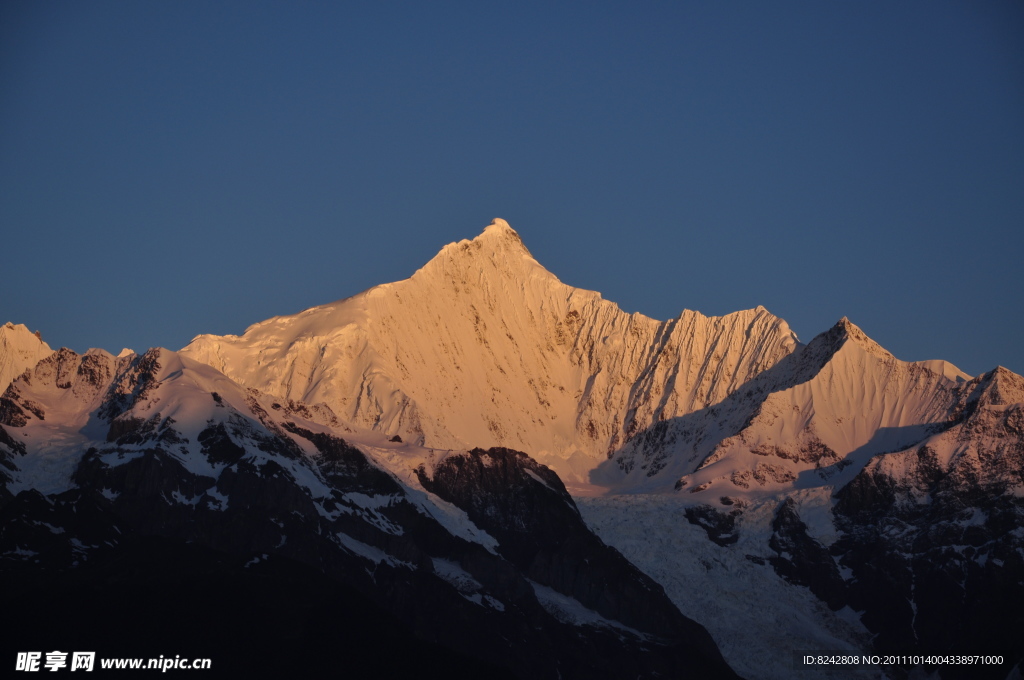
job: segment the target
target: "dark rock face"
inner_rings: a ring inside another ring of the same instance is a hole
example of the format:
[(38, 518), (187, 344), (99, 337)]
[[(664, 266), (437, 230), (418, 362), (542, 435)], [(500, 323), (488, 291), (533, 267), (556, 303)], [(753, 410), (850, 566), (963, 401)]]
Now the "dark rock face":
[(200, 432), (197, 439), (202, 446), (202, 452), (211, 463), (229, 465), (235, 463), (245, 455), (245, 449), (232, 441), (223, 423), (210, 426)]
[[(502, 554), (515, 563), (527, 562), (541, 550), (557, 546), (569, 527), (574, 530), (585, 526), (572, 500), (557, 475), (520, 452), (499, 448), (486, 450), (475, 449), (466, 455), (454, 455), (446, 458), (436, 467), (431, 477), (422, 467), (417, 473), (424, 487), (465, 510), (472, 520), (500, 540)], [(540, 524), (541, 517), (548, 520)]]
[(832, 449), (816, 438), (812, 438), (804, 444), (802, 448), (794, 452), (775, 446), (764, 444), (751, 449), (751, 453), (762, 456), (774, 456), (784, 459), (794, 460), (800, 462), (814, 463), (816, 468), (821, 468), (838, 463), (841, 459)]
[(41, 569), (69, 569), (85, 563), (91, 550), (99, 547), (108, 548), (119, 543), (122, 535), (119, 521), (103, 498), (73, 490), (53, 497), (46, 497), (34, 489), (21, 492), (0, 509), (0, 571), (20, 574)]
[[(851, 607), (864, 613), (862, 621), (876, 636), (878, 650), (967, 651), (1004, 654), (1019, 660), (1024, 654), (1020, 633), (1024, 626), (1024, 541), (1019, 528), (1024, 525), (1024, 506), (1018, 498), (994, 497), (987, 502), (966, 503), (964, 498), (948, 495), (920, 508), (891, 507), (886, 511), (854, 510), (851, 502), (843, 505), (836, 522), (846, 535), (831, 548), (842, 564), (854, 572), (847, 590)], [(943, 669), (943, 677), (984, 677), (985, 668), (958, 675), (955, 669)]]
[(382, 495), (403, 493), (401, 486), (387, 473), (373, 465), (368, 461), (364, 454), (340, 438), (324, 433), (314, 433), (306, 429), (300, 428), (291, 423), (285, 423), (286, 429), (311, 441), (320, 453), (315, 459), (318, 468), (326, 478), (339, 487), (351, 491)]
[(26, 449), (23, 443), (14, 439), (1, 424), (0, 427), (0, 445), (7, 450), (0, 449), (0, 465), (3, 465), (8, 456), (19, 455), (25, 455)]
[(472, 521), (499, 541), (499, 552), (531, 580), (571, 597), (589, 609), (676, 646), (685, 639), (691, 647), (685, 664), (667, 654), (649, 655), (647, 673), (676, 675), (685, 671), (717, 677), (734, 677), (704, 628), (681, 615), (657, 584), (589, 531), (557, 474), (520, 452), (500, 448), (476, 449), (464, 455), (450, 455), (435, 467), (432, 475), (422, 468), (418, 472), (422, 486), (466, 511)]
[(16, 390), (9, 386), (0, 400), (0, 424), (17, 428), (22, 427), (27, 424), (29, 415), (33, 415), (40, 420), (44, 420), (44, 414), (39, 406), (33, 402), (20, 396)]
[(686, 508), (685, 515), (690, 523), (701, 527), (707, 532), (708, 538), (719, 545), (724, 546), (735, 544), (740, 538), (735, 526), (736, 519), (741, 513), (741, 509), (735, 509), (726, 513), (720, 511), (709, 505), (698, 505)]
[(827, 549), (808, 535), (806, 526), (801, 520), (796, 510), (796, 505), (792, 499), (788, 499), (779, 507), (773, 525), (773, 534), (769, 542), (770, 548), (779, 554), (768, 559), (777, 573), (786, 580), (797, 585), (808, 586), (811, 591), (834, 611), (843, 608), (846, 598), (845, 585), (834, 561)]
[(141, 356), (133, 357), (125, 368), (117, 373), (107, 390), (99, 415), (109, 422), (126, 412), (149, 395), (158, 386), (159, 382), (156, 377), (161, 367), (159, 349), (151, 349)]

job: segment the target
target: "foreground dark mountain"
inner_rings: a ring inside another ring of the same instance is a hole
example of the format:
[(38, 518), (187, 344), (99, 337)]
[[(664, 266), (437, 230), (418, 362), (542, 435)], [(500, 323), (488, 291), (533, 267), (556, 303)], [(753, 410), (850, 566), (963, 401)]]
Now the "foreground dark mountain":
[[(0, 522), (0, 561), (8, 584), (7, 606), (35, 605), (16, 635), (18, 650), (93, 645), (103, 656), (208, 655), (222, 669), (246, 669), (265, 662), (246, 656), (254, 640), (270, 651), (265, 663), (291, 669), (298, 654), (311, 671), (344, 663), (376, 676), (430, 665), (456, 677), (496, 673), (519, 677), (733, 677), (706, 631), (681, 615), (657, 585), (589, 532), (557, 476), (524, 455), (506, 450), (476, 451), (430, 459), (422, 449), (379, 441), (385, 451), (417, 462), (404, 481), (337, 435), (341, 430), (327, 408), (277, 402), (241, 388), (211, 368), (161, 349), (118, 359), (97, 351), (83, 356), (60, 349), (12, 384), (0, 400), (0, 446), (4, 468)], [(451, 468), (473, 466), (474, 484), (448, 484)], [(101, 614), (105, 636), (88, 633), (86, 612)], [(321, 654), (302, 655), (331, 640)], [(132, 634), (140, 625), (159, 635)]]

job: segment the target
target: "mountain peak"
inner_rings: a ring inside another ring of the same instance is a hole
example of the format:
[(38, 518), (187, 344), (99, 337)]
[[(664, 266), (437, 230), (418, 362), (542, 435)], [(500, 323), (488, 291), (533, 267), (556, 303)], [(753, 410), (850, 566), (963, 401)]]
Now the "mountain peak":
[(489, 246), (494, 249), (509, 249), (518, 250), (530, 256), (529, 252), (518, 233), (503, 218), (494, 218), (478, 237), (472, 240), (472, 243)]
[(894, 356), (869, 337), (857, 326), (844, 316), (829, 329), (813, 338), (804, 349), (802, 353), (802, 360), (805, 366), (804, 370), (810, 370), (812, 375), (822, 368), (843, 348), (849, 346), (855, 347), (882, 360), (894, 360)]
[(450, 243), (443, 247), (438, 254), (413, 275), (412, 279), (421, 279), (425, 276), (430, 277), (442, 276), (446, 278), (453, 276), (455, 271), (466, 272), (472, 271), (479, 272), (496, 269), (506, 273), (517, 272), (516, 277), (529, 273), (555, 278), (535, 260), (516, 231), (504, 219), (495, 218), (480, 234), (471, 240), (467, 239)]
[(834, 337), (841, 342), (851, 341), (869, 353), (885, 359), (893, 358), (891, 354), (880, 345), (872, 339), (859, 327), (850, 321), (848, 317), (843, 316), (826, 334)]
[(510, 232), (518, 236), (514, 229), (510, 226), (505, 219), (496, 217), (492, 221), (484, 230), (484, 233)]
[(1024, 377), (1017, 374), (1001, 366), (997, 366), (996, 368), (976, 378), (981, 394), (986, 395), (986, 403), (1001, 406), (1015, 403), (1024, 402)]

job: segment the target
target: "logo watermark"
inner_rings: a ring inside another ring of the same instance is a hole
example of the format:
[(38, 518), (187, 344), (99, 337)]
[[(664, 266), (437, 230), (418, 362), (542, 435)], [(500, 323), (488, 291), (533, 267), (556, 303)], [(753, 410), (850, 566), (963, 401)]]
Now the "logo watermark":
[(37, 672), (44, 671), (55, 672), (60, 670), (92, 672), (97, 668), (104, 670), (157, 670), (164, 672), (171, 670), (208, 670), (213, 666), (210, 658), (182, 658), (180, 654), (173, 657), (161, 656), (157, 658), (128, 658), (114, 657), (97, 659), (97, 652), (67, 652), (55, 650), (48, 652), (17, 652), (15, 670), (21, 672)]

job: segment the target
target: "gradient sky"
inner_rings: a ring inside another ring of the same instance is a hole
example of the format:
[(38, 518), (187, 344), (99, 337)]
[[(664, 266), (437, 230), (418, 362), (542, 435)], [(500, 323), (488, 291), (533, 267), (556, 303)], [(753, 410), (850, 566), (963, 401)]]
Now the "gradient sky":
[(0, 3), (0, 225), (3, 278), (0, 318), (38, 329), (53, 347), (180, 348), (198, 333), (240, 333), (252, 323), (352, 295), (374, 284), (406, 278), (449, 241), (473, 237), (497, 215), (510, 221), (540, 262), (568, 284), (597, 290), (624, 308), (665, 320), (688, 308), (716, 315), (761, 304), (787, 320), (805, 343), (845, 314), (901, 360), (946, 358), (973, 375), (1000, 364), (1024, 374), (1024, 2), (1006, 2), (507, 2), (5, 2)]

